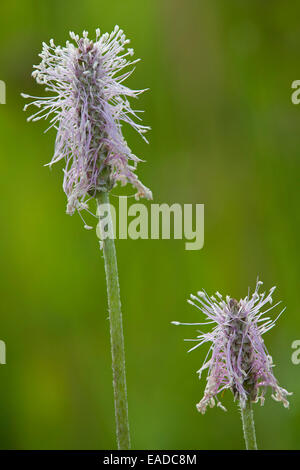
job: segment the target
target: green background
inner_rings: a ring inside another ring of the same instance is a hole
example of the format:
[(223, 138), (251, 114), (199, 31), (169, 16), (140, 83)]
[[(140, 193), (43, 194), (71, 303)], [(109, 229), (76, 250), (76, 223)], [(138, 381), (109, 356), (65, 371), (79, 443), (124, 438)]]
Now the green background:
[(291, 103), (291, 82), (300, 78), (300, 5), (296, 2), (161, 0), (20, 1), (12, 0), (1, 4), (0, 35), (0, 78), (7, 84), (7, 104), (0, 106), (1, 167), (0, 302), (0, 338), (7, 344), (7, 365), (0, 365), (0, 447), (22, 449), (72, 449), (115, 448), (108, 320), (104, 268), (95, 233), (84, 231), (80, 218), (65, 215), (65, 196), (62, 190), (62, 165), (50, 170), (42, 166), (52, 158), (55, 133), (42, 134), (47, 122), (27, 123), (20, 92), (44, 96), (45, 91), (31, 79), (32, 64), (37, 64), (42, 41), (64, 44), (70, 30), (81, 33), (83, 29), (109, 31), (118, 23), (125, 31), (141, 61), (128, 83), (133, 88), (149, 87), (150, 91), (140, 97), (138, 107), (145, 110), (144, 121), (152, 127), (148, 146), (128, 128), (124, 132), (133, 151), (148, 162), (139, 164), (138, 172), (143, 182), (152, 189), (155, 203), (205, 203), (205, 245), (201, 251), (185, 251), (183, 241), (159, 240), (117, 241), (117, 247), (125, 333), (130, 420), (133, 447), (139, 449), (235, 449), (244, 447), (239, 412), (229, 391), (223, 397), (228, 413), (214, 407), (203, 416), (196, 412), (195, 404), (202, 396), (205, 380), (199, 381), (196, 374), (206, 354), (206, 348), (189, 354), (183, 338), (195, 336), (194, 327), (176, 327), (169, 324), (171, 320), (200, 321), (199, 313), (185, 302), (189, 294), (204, 287), (210, 294), (217, 291), (243, 298), (259, 274), (267, 289), (276, 284), (275, 300), (282, 300), (287, 309), (276, 326), (264, 339), (277, 367), (274, 371), (281, 385), (294, 393), (289, 411), (268, 398), (264, 407), (255, 406), (258, 446), (271, 449), (299, 449), (300, 425), (300, 367), (291, 363), (292, 342), (300, 338), (299, 289), (299, 177), (300, 107)]

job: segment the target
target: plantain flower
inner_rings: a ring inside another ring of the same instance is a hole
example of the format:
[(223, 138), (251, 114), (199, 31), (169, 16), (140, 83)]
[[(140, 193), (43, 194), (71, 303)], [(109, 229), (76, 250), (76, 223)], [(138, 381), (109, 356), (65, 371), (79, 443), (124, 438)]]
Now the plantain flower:
[(196, 345), (189, 350), (195, 349), (206, 343), (211, 343), (209, 350), (203, 365), (198, 372), (200, 378), (203, 371), (208, 370), (204, 395), (200, 402), (196, 405), (198, 410), (204, 415), (208, 405), (212, 408), (215, 404), (225, 410), (218, 397), (225, 389), (230, 389), (234, 395), (234, 399), (239, 401), (243, 409), (247, 401), (264, 403), (264, 399), (268, 386), (272, 391), (272, 396), (274, 400), (282, 402), (285, 407), (289, 406), (287, 396), (291, 394), (279, 386), (272, 370), (274, 366), (263, 340), (262, 335), (271, 329), (282, 312), (273, 320), (265, 314), (281, 302), (269, 307), (268, 304), (272, 304), (272, 296), (275, 286), (267, 293), (259, 293), (262, 281), (257, 281), (256, 289), (252, 296), (249, 295), (239, 301), (228, 296), (224, 299), (218, 291), (215, 296), (209, 297), (204, 290), (198, 292), (196, 296), (192, 295), (188, 302), (198, 308), (207, 318), (207, 322), (191, 324), (176, 322), (171, 322), (176, 325), (213, 325), (213, 330), (207, 333), (200, 332), (196, 339), (186, 341), (196, 341)]
[(101, 36), (98, 28), (96, 32), (96, 37), (94, 41), (88, 38), (88, 33), (84, 30), (82, 39), (72, 31), (70, 35), (72, 42), (67, 41), (64, 47), (56, 46), (51, 38), (50, 45), (43, 43), (40, 65), (34, 66), (33, 76), (39, 84), (46, 85), (46, 90), (53, 94), (47, 97), (33, 97), (22, 93), (23, 98), (31, 98), (35, 100), (26, 105), (24, 109), (33, 104), (40, 110), (27, 119), (34, 121), (51, 116), (50, 128), (55, 128), (57, 132), (54, 154), (49, 166), (61, 160), (65, 161), (63, 188), (67, 198), (67, 213), (72, 215), (77, 210), (88, 209), (88, 201), (99, 192), (108, 191), (119, 182), (123, 185), (129, 182), (136, 190), (136, 198), (141, 197), (152, 198), (151, 191), (142, 184), (135, 173), (136, 166), (140, 159), (132, 153), (122, 134), (122, 123), (128, 123), (145, 139), (144, 134), (149, 128), (137, 123), (139, 111), (132, 110), (127, 97), (135, 98), (145, 90), (132, 90), (123, 84), (124, 80), (129, 77), (134, 69), (124, 70), (137, 62), (129, 59), (133, 54), (133, 49), (126, 48), (129, 41), (117, 25), (111, 34), (106, 33)]

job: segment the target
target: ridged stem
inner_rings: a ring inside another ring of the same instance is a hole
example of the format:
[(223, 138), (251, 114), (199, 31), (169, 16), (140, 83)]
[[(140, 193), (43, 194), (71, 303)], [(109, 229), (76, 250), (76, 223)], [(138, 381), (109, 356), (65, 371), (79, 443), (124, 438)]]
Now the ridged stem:
[[(101, 223), (101, 216), (100, 219), (100, 232), (103, 250), (107, 287), (110, 328), (111, 351), (112, 361), (114, 399), (117, 441), (118, 450), (126, 450), (130, 449), (130, 441), (126, 379), (124, 342), (121, 307), (120, 294), (116, 253), (114, 239), (109, 237), (105, 238), (104, 231), (105, 227)], [(109, 203), (109, 196), (108, 192), (100, 192), (97, 198), (98, 206), (98, 214), (100, 214), (100, 206), (106, 204), (105, 222), (112, 224), (111, 213)]]
[(244, 406), (240, 405), (243, 428), (244, 437), (246, 445), (246, 449), (249, 450), (257, 450), (257, 446), (256, 439), (254, 419), (252, 407), (251, 402), (250, 400), (247, 400), (245, 405)]

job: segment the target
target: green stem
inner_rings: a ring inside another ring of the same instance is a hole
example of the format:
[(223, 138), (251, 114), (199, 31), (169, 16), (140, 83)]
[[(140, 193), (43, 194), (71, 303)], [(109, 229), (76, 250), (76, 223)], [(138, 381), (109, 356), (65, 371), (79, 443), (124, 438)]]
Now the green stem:
[(246, 449), (249, 450), (257, 450), (256, 436), (255, 431), (254, 419), (252, 407), (250, 399), (249, 401), (248, 399), (244, 407), (240, 406), (243, 428), (244, 437), (246, 445)]
[[(109, 313), (111, 346), (113, 381), (116, 427), (118, 450), (126, 450), (130, 449), (130, 439), (128, 415), (127, 390), (126, 385), (125, 358), (124, 342), (122, 320), (121, 306), (116, 253), (114, 239), (110, 237), (105, 238), (104, 233), (105, 226), (101, 222), (102, 215), (100, 222), (100, 232), (103, 245), (103, 251), (105, 266)], [(109, 204), (109, 196), (108, 192), (100, 192), (97, 198), (98, 206), (98, 216), (100, 213), (99, 209), (102, 204)], [(112, 224), (111, 212), (108, 205), (105, 217), (106, 223)]]

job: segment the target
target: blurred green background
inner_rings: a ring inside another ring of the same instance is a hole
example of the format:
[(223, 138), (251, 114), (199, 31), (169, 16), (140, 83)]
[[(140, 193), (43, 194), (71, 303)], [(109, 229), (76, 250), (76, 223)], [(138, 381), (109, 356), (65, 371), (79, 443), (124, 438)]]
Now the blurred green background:
[(193, 327), (173, 327), (170, 320), (199, 321), (199, 313), (185, 302), (189, 294), (204, 287), (211, 295), (216, 290), (239, 298), (246, 295), (248, 286), (254, 287), (258, 274), (268, 288), (277, 284), (276, 300), (282, 299), (287, 309), (275, 328), (264, 339), (276, 365), (275, 373), (281, 385), (294, 392), (289, 411), (269, 398), (263, 407), (255, 406), (258, 445), (262, 449), (298, 449), (300, 433), (300, 367), (291, 363), (291, 343), (300, 337), (299, 292), (299, 177), (300, 107), (291, 103), (291, 82), (300, 78), (300, 5), (295, 2), (162, 0), (63, 1), (13, 0), (1, 3), (0, 36), (0, 78), (7, 84), (7, 105), (0, 105), (1, 179), (0, 291), (1, 297), (0, 338), (7, 344), (7, 365), (0, 365), (0, 447), (20, 449), (72, 449), (115, 448), (114, 425), (106, 293), (103, 264), (95, 233), (84, 231), (80, 218), (65, 216), (65, 198), (62, 188), (62, 167), (58, 165), (52, 171), (42, 166), (52, 158), (55, 133), (42, 134), (48, 123), (27, 123), (20, 91), (43, 96), (46, 92), (31, 79), (32, 65), (37, 63), (42, 41), (65, 44), (69, 30), (109, 31), (118, 23), (131, 39), (136, 55), (143, 59), (128, 83), (133, 88), (149, 87), (150, 91), (140, 97), (139, 108), (145, 110), (144, 121), (152, 127), (149, 147), (128, 128), (124, 132), (133, 151), (148, 162), (140, 164), (138, 172), (143, 182), (153, 190), (154, 202), (205, 203), (205, 247), (199, 251), (185, 251), (183, 241), (152, 240), (118, 241), (117, 247), (125, 332), (130, 421), (133, 447), (139, 449), (235, 449), (244, 447), (239, 412), (229, 391), (223, 397), (228, 413), (214, 407), (203, 416), (196, 412), (195, 404), (202, 397), (205, 381), (199, 381), (196, 374), (206, 354), (206, 348), (187, 355), (188, 346), (182, 339), (196, 335)]

